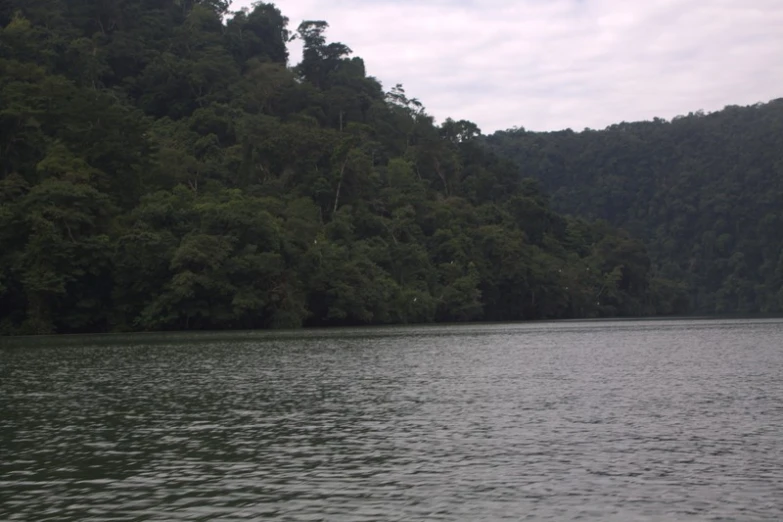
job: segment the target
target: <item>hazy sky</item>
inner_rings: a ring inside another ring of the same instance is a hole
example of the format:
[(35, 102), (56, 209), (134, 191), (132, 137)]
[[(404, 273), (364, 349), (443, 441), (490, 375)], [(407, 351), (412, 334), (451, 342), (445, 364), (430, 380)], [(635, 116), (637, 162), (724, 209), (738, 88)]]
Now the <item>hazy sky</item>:
[[(401, 82), (409, 96), (417, 97), (440, 122), (448, 116), (475, 121), (485, 133), (517, 126), (533, 130), (601, 128), (616, 122), (674, 116), (701, 109), (710, 111), (734, 104), (742, 106), (783, 96), (783, 0), (281, 0), (274, 2), (289, 19), (293, 31), (303, 19), (328, 21), (327, 41), (341, 41), (365, 60), (369, 74), (379, 79), (387, 90)], [(299, 62), (301, 47), (291, 46), (291, 61)], [(251, 4), (248, 0), (235, 0), (232, 9)]]

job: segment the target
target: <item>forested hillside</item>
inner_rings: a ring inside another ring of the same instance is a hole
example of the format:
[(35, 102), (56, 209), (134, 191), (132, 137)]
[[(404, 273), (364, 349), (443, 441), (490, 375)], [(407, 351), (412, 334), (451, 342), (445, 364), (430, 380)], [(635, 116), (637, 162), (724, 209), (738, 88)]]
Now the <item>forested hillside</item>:
[[(608, 225), (559, 215), (550, 210), (546, 195), (510, 162), (500, 160), (480, 144), (478, 127), (469, 122), (448, 120), (440, 126), (399, 85), (385, 92), (346, 45), (327, 41), (325, 22), (304, 22), (290, 35), (285, 17), (272, 5), (260, 3), (251, 10), (231, 14), (222, 0), (4, 0), (0, 6), (0, 330), (4, 333), (90, 332), (168, 329), (251, 328), (659, 314), (682, 311), (684, 303), (681, 285), (655, 276), (643, 243)], [(305, 45), (301, 64), (291, 68), (286, 44), (293, 35)]]
[(514, 160), (525, 175), (536, 177), (552, 195), (554, 210), (593, 219), (602, 218), (644, 240), (660, 275), (688, 282), (692, 310), (707, 313), (783, 313), (783, 99), (748, 107), (729, 107), (712, 114), (695, 113), (669, 121), (658, 119), (651, 122), (621, 123), (600, 131), (537, 133), (520, 129), (497, 133), (487, 139), (491, 149)]

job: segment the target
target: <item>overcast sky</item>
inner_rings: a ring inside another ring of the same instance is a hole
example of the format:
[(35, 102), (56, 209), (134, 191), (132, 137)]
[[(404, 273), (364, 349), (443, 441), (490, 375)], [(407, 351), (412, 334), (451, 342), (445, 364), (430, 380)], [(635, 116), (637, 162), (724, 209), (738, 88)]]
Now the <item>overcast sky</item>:
[[(409, 96), (418, 98), (438, 121), (450, 117), (475, 121), (485, 134), (519, 125), (531, 130), (601, 128), (617, 122), (676, 116), (701, 109), (712, 112), (728, 105), (746, 105), (783, 97), (783, 0), (280, 0), (274, 2), (289, 19), (293, 31), (303, 19), (328, 21), (327, 40), (343, 42), (365, 61), (369, 75), (377, 77), (387, 89), (401, 82)], [(300, 60), (301, 47), (291, 46), (292, 63)], [(234, 0), (233, 9), (251, 4), (249, 0)]]

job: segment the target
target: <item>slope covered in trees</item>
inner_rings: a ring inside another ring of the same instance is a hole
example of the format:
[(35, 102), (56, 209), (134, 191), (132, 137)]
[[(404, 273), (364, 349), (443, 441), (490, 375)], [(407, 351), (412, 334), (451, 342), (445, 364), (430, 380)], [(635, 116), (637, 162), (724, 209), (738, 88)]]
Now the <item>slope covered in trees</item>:
[[(630, 315), (676, 312), (684, 305), (679, 284), (655, 277), (643, 243), (610, 226), (555, 214), (535, 182), (521, 179), (517, 168), (491, 154), (478, 142), (479, 130), (470, 122), (448, 120), (440, 126), (399, 85), (386, 93), (345, 44), (327, 42), (325, 22), (303, 22), (294, 36), (276, 6), (260, 3), (250, 10), (229, 14), (227, 2), (214, 0), (5, 0), (0, 11), (0, 332), (32, 333), (216, 328), (243, 328)], [(286, 45), (291, 35), (302, 40), (304, 51), (300, 65), (290, 68)]]
[(525, 175), (536, 177), (551, 194), (555, 210), (592, 219), (599, 218), (626, 229), (646, 242), (657, 273), (688, 283), (692, 311), (706, 313), (783, 313), (783, 98), (772, 102), (748, 107), (733, 106), (712, 114), (694, 113), (668, 121), (660, 120), (618, 124), (601, 131), (536, 133), (520, 129), (497, 133), (487, 139), (491, 149), (515, 161)]

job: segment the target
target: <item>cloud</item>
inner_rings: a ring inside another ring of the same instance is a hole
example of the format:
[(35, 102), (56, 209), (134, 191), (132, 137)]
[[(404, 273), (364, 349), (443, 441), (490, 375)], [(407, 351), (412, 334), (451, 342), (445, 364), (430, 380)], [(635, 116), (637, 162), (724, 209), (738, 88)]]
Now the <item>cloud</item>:
[[(674, 116), (702, 109), (710, 112), (728, 105), (746, 105), (783, 96), (783, 1), (771, 0), (517, 0), (279, 0), (278, 5), (294, 30), (303, 19), (322, 19), (330, 23), (327, 39), (344, 43), (365, 60), (369, 74), (381, 80), (386, 88), (401, 82), (409, 95), (421, 99), (428, 111), (441, 121), (448, 117), (475, 121), (485, 133), (518, 125), (533, 130), (601, 128), (616, 122)], [(292, 57), (297, 61), (301, 49), (293, 46)], [(249, 4), (244, 0), (233, 3), (235, 8)]]

